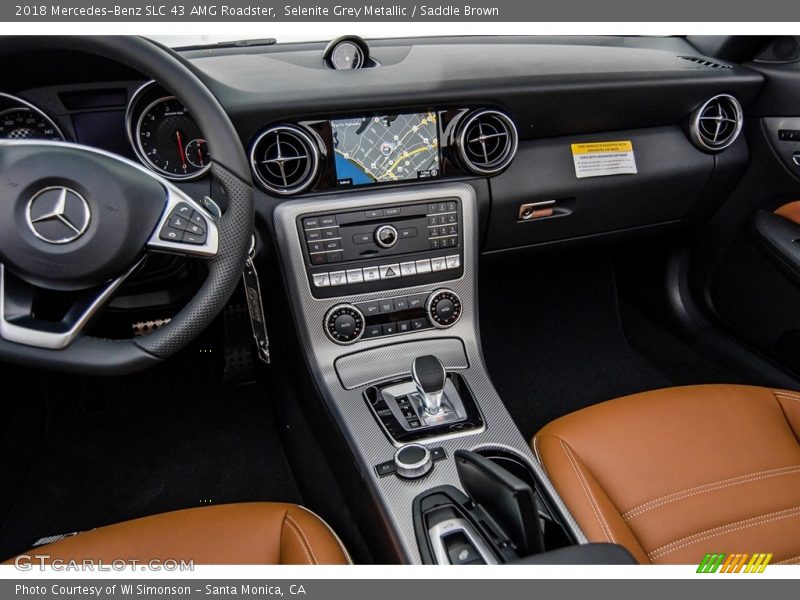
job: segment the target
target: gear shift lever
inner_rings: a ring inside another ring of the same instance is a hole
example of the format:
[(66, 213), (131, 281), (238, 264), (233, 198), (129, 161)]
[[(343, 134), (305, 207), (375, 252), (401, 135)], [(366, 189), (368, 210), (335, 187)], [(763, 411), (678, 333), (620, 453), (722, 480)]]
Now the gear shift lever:
[(415, 358), (412, 368), (412, 377), (422, 401), (422, 405), (429, 414), (436, 415), (441, 409), (443, 393), (446, 381), (446, 372), (441, 362), (435, 356), (428, 355)]

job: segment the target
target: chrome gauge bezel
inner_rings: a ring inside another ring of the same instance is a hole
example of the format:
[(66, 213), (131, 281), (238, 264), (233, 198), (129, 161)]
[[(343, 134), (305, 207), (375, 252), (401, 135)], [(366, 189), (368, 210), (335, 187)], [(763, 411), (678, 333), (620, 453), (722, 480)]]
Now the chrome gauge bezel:
[[(174, 181), (189, 181), (198, 179), (206, 175), (211, 167), (211, 161), (204, 167), (190, 174), (181, 175), (168, 172), (156, 165), (148, 156), (141, 144), (141, 126), (145, 115), (154, 107), (163, 102), (174, 100), (181, 101), (176, 96), (168, 93), (154, 95), (152, 100), (146, 103), (142, 102), (151, 94), (161, 89), (156, 82), (150, 81), (139, 88), (132, 96), (127, 106), (125, 119), (127, 136), (130, 144), (139, 161), (146, 167), (166, 179)], [(205, 134), (201, 131), (204, 140), (208, 143)]]

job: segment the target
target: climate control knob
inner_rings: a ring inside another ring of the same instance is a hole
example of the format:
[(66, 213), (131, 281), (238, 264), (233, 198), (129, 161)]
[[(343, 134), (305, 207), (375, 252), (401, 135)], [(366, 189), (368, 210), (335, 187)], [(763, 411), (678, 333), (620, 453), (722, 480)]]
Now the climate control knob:
[(356, 307), (350, 304), (340, 304), (329, 310), (324, 319), (324, 326), (325, 332), (332, 341), (339, 344), (350, 344), (355, 342), (363, 335), (365, 324), (364, 314)]
[(460, 298), (455, 292), (445, 289), (434, 291), (428, 298), (426, 304), (426, 310), (428, 318), (433, 325), (438, 328), (447, 328), (452, 326), (459, 320), (462, 310), (462, 306)]

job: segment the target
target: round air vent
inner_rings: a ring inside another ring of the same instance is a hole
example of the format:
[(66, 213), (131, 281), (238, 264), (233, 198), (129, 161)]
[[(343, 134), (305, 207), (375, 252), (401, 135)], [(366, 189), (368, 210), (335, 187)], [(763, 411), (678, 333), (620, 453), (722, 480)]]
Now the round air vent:
[(298, 193), (308, 188), (315, 180), (320, 164), (319, 146), (311, 135), (298, 126), (283, 124), (266, 129), (255, 141), (250, 152), (251, 164), (257, 179), (267, 191), (282, 195)]
[(467, 169), (479, 175), (495, 175), (507, 167), (513, 159), (517, 149), (518, 140), (516, 127), (509, 117), (503, 113), (493, 110), (480, 110), (469, 115), (460, 127), (457, 142), (459, 156)]
[(690, 125), (690, 135), (693, 142), (700, 149), (709, 152), (718, 152), (730, 146), (737, 138), (741, 131), (743, 123), (743, 114), (741, 106), (736, 98), (730, 95), (723, 94), (715, 96), (707, 101), (692, 114)]

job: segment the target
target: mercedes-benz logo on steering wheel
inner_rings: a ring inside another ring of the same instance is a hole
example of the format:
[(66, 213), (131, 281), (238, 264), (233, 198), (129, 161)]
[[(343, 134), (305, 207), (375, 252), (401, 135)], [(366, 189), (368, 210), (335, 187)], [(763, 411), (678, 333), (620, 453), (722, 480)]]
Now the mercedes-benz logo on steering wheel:
[(61, 186), (53, 186), (42, 189), (33, 196), (27, 205), (26, 216), (27, 224), (35, 236), (44, 241), (53, 244), (64, 244), (77, 240), (87, 231), (91, 218), (91, 211), (89, 205), (83, 196), (77, 192), (69, 188)]

